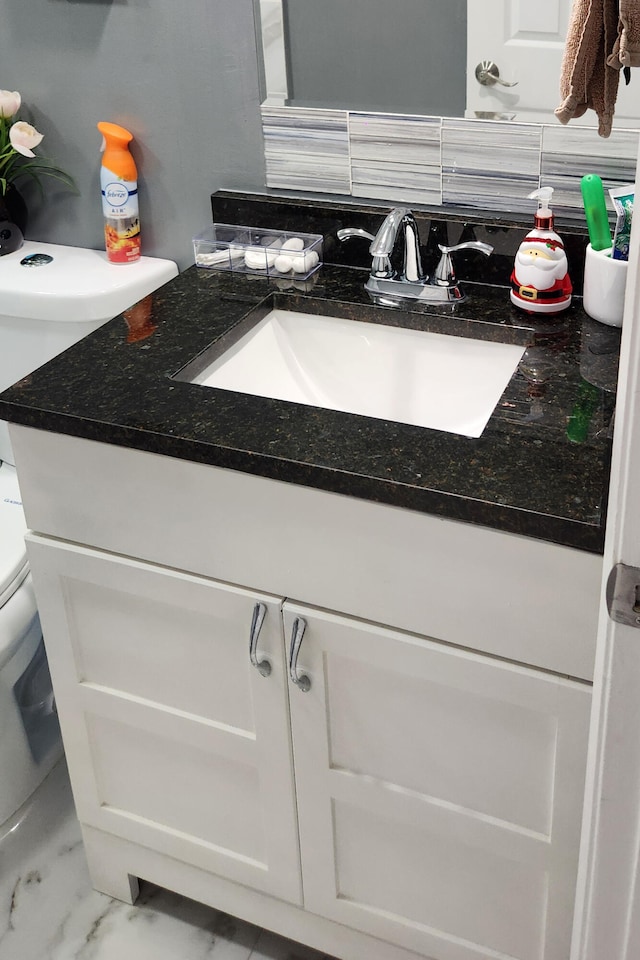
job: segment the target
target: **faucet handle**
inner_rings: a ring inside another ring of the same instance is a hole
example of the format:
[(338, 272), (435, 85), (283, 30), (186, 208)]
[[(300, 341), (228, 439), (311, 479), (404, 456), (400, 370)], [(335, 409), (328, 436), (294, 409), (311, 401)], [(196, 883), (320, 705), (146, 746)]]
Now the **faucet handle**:
[(471, 249), (476, 250), (488, 256), (494, 251), (491, 245), (478, 241), (467, 241), (448, 247), (440, 244), (438, 245), (442, 255), (435, 272), (434, 277), (436, 284), (444, 286), (451, 286), (455, 285), (456, 281), (451, 254), (457, 251), (465, 249)]
[[(371, 273), (376, 276), (385, 277), (391, 277), (393, 274), (390, 257), (385, 255), (379, 256), (374, 255), (371, 269)], [(339, 241), (343, 242), (348, 239), (356, 237), (365, 239), (374, 244), (376, 237), (364, 229), (348, 227), (339, 229), (336, 234)]]
[(336, 234), (337, 238), (341, 241), (354, 237), (357, 237), (369, 240), (371, 243), (375, 239), (374, 235), (363, 229), (359, 228), (348, 227), (339, 229)]

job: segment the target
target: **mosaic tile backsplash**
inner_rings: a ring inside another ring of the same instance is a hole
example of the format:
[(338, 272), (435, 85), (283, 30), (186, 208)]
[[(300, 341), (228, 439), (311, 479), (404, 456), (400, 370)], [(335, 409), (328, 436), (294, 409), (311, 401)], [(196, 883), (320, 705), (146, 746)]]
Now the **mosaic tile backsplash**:
[(587, 127), (423, 117), (290, 107), (276, 107), (265, 104), (261, 107), (266, 161), (266, 186), (274, 188), (328, 193), (395, 202), (468, 208), (501, 213), (530, 214), (533, 204), (526, 196), (540, 185), (554, 186), (554, 208), (566, 217), (583, 218), (580, 179), (584, 173), (599, 173), (606, 187), (634, 182), (640, 130), (616, 129), (608, 140), (597, 137), (595, 131)]

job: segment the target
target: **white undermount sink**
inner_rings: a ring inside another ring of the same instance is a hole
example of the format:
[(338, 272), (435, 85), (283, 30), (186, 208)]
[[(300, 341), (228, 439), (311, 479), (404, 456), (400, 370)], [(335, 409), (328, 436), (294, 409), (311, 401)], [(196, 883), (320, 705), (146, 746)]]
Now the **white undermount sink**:
[(274, 309), (190, 382), (207, 386), (416, 425), (479, 438), (525, 351), (520, 345), (450, 336), (373, 323)]

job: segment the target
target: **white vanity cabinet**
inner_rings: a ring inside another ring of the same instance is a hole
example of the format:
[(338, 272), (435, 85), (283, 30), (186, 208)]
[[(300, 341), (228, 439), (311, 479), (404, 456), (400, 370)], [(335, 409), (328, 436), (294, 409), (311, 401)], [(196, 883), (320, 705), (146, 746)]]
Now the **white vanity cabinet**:
[[(22, 428), (11, 428), (29, 527), (29, 551), (75, 796), (95, 887), (127, 900), (136, 895), (135, 877), (147, 879), (348, 960), (567, 960), (576, 876), (591, 691), (588, 674), (595, 638), (601, 558), (560, 547), (221, 469)], [(252, 664), (248, 637), (256, 604), (266, 611)], [(538, 578), (509, 594), (519, 566)], [(289, 663), (293, 626), (304, 627), (295, 663)]]

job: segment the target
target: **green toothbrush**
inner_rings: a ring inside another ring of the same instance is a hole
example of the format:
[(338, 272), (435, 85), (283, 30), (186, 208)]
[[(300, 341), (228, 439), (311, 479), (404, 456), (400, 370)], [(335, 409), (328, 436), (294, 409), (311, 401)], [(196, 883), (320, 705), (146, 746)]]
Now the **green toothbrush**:
[(612, 247), (612, 243), (603, 185), (600, 176), (593, 174), (589, 174), (582, 177), (581, 182), (581, 188), (590, 242), (593, 249), (598, 251)]

